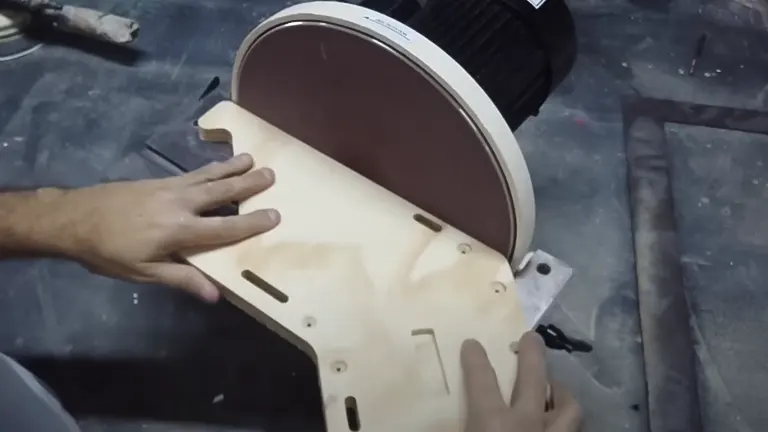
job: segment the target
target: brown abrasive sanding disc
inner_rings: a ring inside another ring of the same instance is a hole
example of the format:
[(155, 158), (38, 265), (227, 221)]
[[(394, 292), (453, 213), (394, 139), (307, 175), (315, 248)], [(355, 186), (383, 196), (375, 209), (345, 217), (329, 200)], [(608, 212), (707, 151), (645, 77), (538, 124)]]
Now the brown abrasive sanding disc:
[(451, 225), (509, 257), (515, 264), (528, 251), (534, 226), (534, 203), (530, 176), (514, 136), (493, 103), (471, 77), (451, 58), (427, 39), (393, 19), (361, 7), (338, 2), (310, 2), (289, 7), (260, 24), (245, 40), (238, 53), (233, 76), (232, 98), (242, 107)]

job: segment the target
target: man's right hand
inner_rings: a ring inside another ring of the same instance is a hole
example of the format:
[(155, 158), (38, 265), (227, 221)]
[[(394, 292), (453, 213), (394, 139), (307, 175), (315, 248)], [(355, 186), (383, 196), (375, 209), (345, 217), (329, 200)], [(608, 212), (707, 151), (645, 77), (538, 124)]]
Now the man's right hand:
[(571, 394), (563, 387), (550, 383), (546, 369), (545, 346), (540, 336), (534, 332), (528, 332), (521, 339), (518, 345), (518, 366), (515, 387), (509, 403), (499, 389), (497, 377), (484, 349), (477, 341), (471, 340), (464, 343), (461, 354), (462, 366), (464, 371), (468, 418), (466, 432), (578, 432), (581, 426), (582, 418), (580, 406)]

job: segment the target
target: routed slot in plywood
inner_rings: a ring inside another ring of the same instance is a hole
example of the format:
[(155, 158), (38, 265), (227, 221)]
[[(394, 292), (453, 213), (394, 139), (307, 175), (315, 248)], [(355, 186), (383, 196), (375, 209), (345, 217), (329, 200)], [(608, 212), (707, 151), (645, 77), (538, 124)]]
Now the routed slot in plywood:
[(438, 396), (450, 393), (450, 388), (447, 378), (436, 336), (433, 329), (418, 329), (410, 332), (414, 339), (416, 354), (416, 360), (420, 364), (421, 370), (420, 378), (423, 378), (423, 386), (426, 391), (426, 395), (433, 395)]
[(361, 430), (360, 420), (357, 408), (357, 402), (355, 398), (350, 396), (345, 399), (345, 407), (347, 418), (348, 426), (350, 431), (356, 432)]
[(442, 230), (442, 226), (438, 223), (419, 213), (413, 215), (414, 220), (422, 225), (427, 228), (437, 233)]
[(289, 299), (287, 295), (260, 277), (249, 270), (245, 270), (241, 273), (243, 278), (272, 297), (276, 300), (281, 303), (287, 303)]
[(459, 356), (461, 342), (471, 337), (483, 343), (496, 370), (502, 392), (511, 393), (517, 362), (509, 348), (526, 329), (511, 270), (505, 257), (233, 104), (222, 101), (198, 121), (204, 139), (232, 141), (235, 153), (249, 152), (259, 165), (271, 167), (277, 173), (274, 187), (240, 204), (241, 214), (261, 208), (277, 208), (281, 213), (281, 224), (272, 231), (237, 244), (189, 256), (188, 260), (225, 288), (225, 295), (247, 312), (309, 354), (317, 364), (329, 432), (348, 431), (355, 427), (366, 432), (416, 431), (459, 432), (464, 429), (464, 398)]

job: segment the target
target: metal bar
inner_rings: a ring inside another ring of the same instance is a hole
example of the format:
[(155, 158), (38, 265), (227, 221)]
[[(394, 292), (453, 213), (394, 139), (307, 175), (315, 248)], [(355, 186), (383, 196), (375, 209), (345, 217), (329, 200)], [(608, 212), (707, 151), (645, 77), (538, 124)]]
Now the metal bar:
[(702, 428), (694, 346), (690, 326), (690, 311), (687, 302), (677, 241), (677, 234), (664, 127), (664, 123), (644, 116), (625, 124), (627, 153), (638, 292), (638, 296), (648, 397), (648, 420), (651, 432), (700, 432)]

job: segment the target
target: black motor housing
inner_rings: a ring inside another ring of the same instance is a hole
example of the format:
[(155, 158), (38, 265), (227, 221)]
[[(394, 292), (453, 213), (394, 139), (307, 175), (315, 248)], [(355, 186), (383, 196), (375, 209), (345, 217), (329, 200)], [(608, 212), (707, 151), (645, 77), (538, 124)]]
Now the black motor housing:
[(575, 61), (577, 50), (575, 28), (571, 14), (564, 0), (429, 0), (423, 5), (416, 0), (364, 0), (360, 5), (386, 15), (407, 25), (429, 39), (457, 61), (477, 82), (499, 109), (512, 130), (516, 130), (529, 116), (537, 114), (540, 106), (569, 73)]

